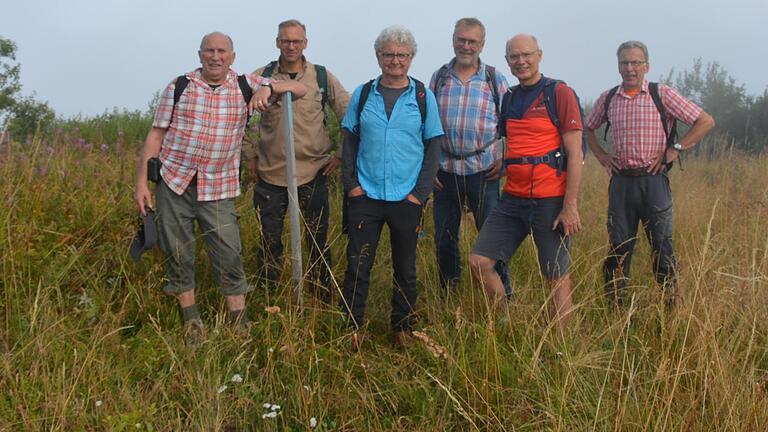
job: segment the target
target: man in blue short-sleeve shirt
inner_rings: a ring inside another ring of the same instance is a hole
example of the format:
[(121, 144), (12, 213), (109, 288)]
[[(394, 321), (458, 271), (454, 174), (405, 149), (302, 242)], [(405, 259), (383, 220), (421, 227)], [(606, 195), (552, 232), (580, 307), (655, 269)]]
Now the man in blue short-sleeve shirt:
[[(363, 324), (370, 275), (380, 234), (385, 223), (389, 226), (394, 276), (391, 319), (394, 346), (402, 348), (410, 333), (412, 316), (417, 297), (415, 259), (419, 225), (423, 204), (430, 193), (438, 167), (439, 153), (444, 135), (433, 93), (407, 75), (411, 61), (416, 52), (416, 43), (410, 31), (401, 27), (390, 27), (383, 30), (374, 43), (377, 58), (382, 74), (371, 83), (358, 87), (354, 92), (342, 124), (344, 134), (342, 164), (345, 192), (347, 198), (346, 209), (349, 240), (347, 251), (348, 267), (345, 274), (341, 304), (355, 330)], [(360, 347), (360, 334), (354, 333), (351, 347), (356, 350)], [(420, 100), (425, 110), (423, 122)], [(364, 94), (363, 107), (359, 109)]]

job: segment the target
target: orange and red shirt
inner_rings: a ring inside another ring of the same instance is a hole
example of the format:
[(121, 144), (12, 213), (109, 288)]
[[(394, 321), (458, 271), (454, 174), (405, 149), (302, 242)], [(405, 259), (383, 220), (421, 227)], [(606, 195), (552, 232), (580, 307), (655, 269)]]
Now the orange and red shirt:
[[(560, 130), (557, 129), (548, 115), (542, 91), (519, 119), (505, 118), (506, 138), (505, 159), (542, 156), (560, 147), (563, 134), (570, 131), (583, 130), (580, 111), (576, 96), (572, 89), (563, 83), (557, 83), (555, 89), (558, 116), (560, 120)], [(542, 163), (535, 165), (526, 164), (518, 165), (506, 165), (506, 180), (503, 191), (509, 195), (525, 198), (544, 198), (565, 196), (567, 171), (563, 170), (558, 177), (555, 168)]]

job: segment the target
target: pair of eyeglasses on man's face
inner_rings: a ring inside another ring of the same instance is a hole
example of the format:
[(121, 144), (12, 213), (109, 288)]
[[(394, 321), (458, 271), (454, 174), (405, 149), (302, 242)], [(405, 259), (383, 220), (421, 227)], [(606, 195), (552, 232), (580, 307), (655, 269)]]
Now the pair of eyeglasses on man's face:
[(535, 50), (537, 51), (518, 53), (514, 54), (510, 54), (506, 56), (507, 58), (510, 62), (515, 62), (521, 60), (527, 61), (531, 59), (538, 53), (539, 53), (539, 50)]
[(636, 68), (637, 68), (647, 63), (648, 62), (644, 61), (633, 60), (631, 61), (619, 61), (619, 66), (625, 68), (631, 67)]
[(387, 52), (383, 52), (378, 54), (386, 61), (391, 61), (395, 59), (395, 58), (401, 62), (411, 58), (413, 54), (407, 53), (398, 53)]
[(286, 39), (277, 39), (280, 44), (280, 45), (288, 47), (292, 45), (295, 46), (300, 46), (306, 41), (303, 39), (294, 40)]

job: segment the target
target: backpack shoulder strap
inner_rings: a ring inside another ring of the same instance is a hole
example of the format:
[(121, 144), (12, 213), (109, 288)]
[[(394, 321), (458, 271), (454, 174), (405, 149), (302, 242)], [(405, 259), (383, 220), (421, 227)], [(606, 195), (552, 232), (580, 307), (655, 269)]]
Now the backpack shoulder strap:
[(251, 100), (253, 95), (253, 91), (245, 75), (238, 75), (238, 85), (247, 106)]
[(506, 117), (513, 99), (514, 95), (519, 87), (520, 86), (516, 85), (509, 88), (507, 92), (503, 96), (501, 102), (499, 117), (499, 128), (500, 136), (506, 137)]
[(604, 135), (603, 140), (606, 141), (609, 128), (610, 128), (610, 119), (608, 116), (608, 112), (610, 105), (611, 101), (620, 87), (618, 85), (609, 90), (608, 94), (607, 94), (603, 104), (603, 108), (604, 114), (606, 118), (606, 125), (604, 131)]
[(260, 75), (266, 78), (270, 78), (273, 74), (278, 64), (277, 60), (270, 62), (264, 69)]
[(656, 82), (649, 82), (649, 92), (656, 108), (659, 113), (664, 130), (667, 141), (667, 145), (671, 145), (670, 139), (675, 139), (671, 135), (666, 119), (666, 111), (660, 97), (658, 83)]
[(542, 91), (543, 93), (543, 101), (547, 110), (548, 116), (557, 129), (560, 130), (560, 122), (559, 115), (557, 111), (557, 103), (556, 88), (558, 84), (563, 83), (562, 81), (548, 78), (542, 78), (546, 80)]
[(496, 71), (495, 67), (489, 65), (485, 65), (485, 78), (491, 89), (493, 99), (497, 113), (499, 112), (500, 108), (500, 100), (498, 90), (498, 84), (496, 78)]
[(364, 108), (368, 98), (374, 82), (374, 78), (363, 85), (358, 102), (357, 108), (358, 132), (359, 136), (359, 126), (361, 114)]
[(416, 99), (418, 106), (420, 112), (422, 125), (425, 123), (426, 117), (426, 89), (424, 83), (414, 78), (416, 94)]
[(449, 74), (449, 69), (448, 64), (445, 64), (438, 69), (434, 87), (432, 89), (436, 96), (439, 90), (440, 91), (444, 86)]
[(174, 96), (174, 100), (173, 104), (174, 108), (179, 101), (181, 96), (185, 90), (189, 83), (189, 78), (185, 75), (181, 75), (175, 80)]
[(315, 64), (316, 80), (317, 80), (318, 88), (320, 89), (322, 98), (321, 103), (322, 108), (324, 111), (328, 101), (328, 84), (327, 71), (324, 66)]
[(189, 78), (185, 75), (181, 75), (176, 78), (174, 88), (173, 104), (170, 117), (170, 121), (172, 123), (176, 105), (179, 101), (181, 96), (187, 87), (189, 83)]

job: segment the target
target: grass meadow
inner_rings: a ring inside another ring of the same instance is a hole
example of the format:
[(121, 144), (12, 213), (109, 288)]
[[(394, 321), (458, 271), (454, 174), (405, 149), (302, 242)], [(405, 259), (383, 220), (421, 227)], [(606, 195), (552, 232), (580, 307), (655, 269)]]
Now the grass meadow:
[[(289, 269), (280, 289), (268, 293), (260, 286), (247, 299), (254, 326), (246, 339), (232, 334), (226, 326), (226, 312), (202, 248), (198, 256), (198, 298), (211, 337), (195, 353), (183, 347), (176, 301), (161, 294), (165, 275), (161, 253), (152, 251), (136, 266), (127, 253), (137, 222), (132, 197), (138, 144), (90, 146), (59, 136), (52, 142), (6, 143), (0, 147), (3, 204), (0, 219), (0, 430), (70, 430), (379, 431), (768, 431), (768, 194), (765, 156), (741, 156), (724, 151), (717, 159), (690, 158), (670, 175), (675, 197), (675, 245), (681, 265), (680, 284), (685, 300), (677, 310), (666, 313), (658, 288), (653, 284), (647, 241), (638, 242), (633, 268), (632, 305), (621, 311), (608, 310), (602, 296), (602, 260), (606, 252), (605, 216), (608, 178), (593, 158), (588, 159), (579, 207), (585, 228), (573, 241), (575, 319), (563, 338), (544, 320), (546, 295), (531, 243), (526, 243), (511, 264), (515, 293), (508, 323), (489, 319), (480, 290), (473, 286), (465, 265), (459, 298), (446, 302), (439, 300), (430, 211), (426, 219), (426, 237), (419, 242), (419, 329), (428, 337), (401, 353), (390, 348), (389, 311), (391, 280), (388, 241), (381, 241), (371, 287), (365, 343), (360, 353), (349, 352), (350, 336), (337, 310), (307, 299), (301, 314), (289, 308)], [(238, 200), (247, 276), (254, 281), (257, 222), (249, 192)], [(332, 240), (336, 280), (343, 278), (345, 238), (339, 230), (341, 191), (334, 185)], [(463, 223), (462, 249), (466, 258), (476, 233), (470, 223)], [(268, 306), (280, 306), (281, 312), (267, 313)]]

